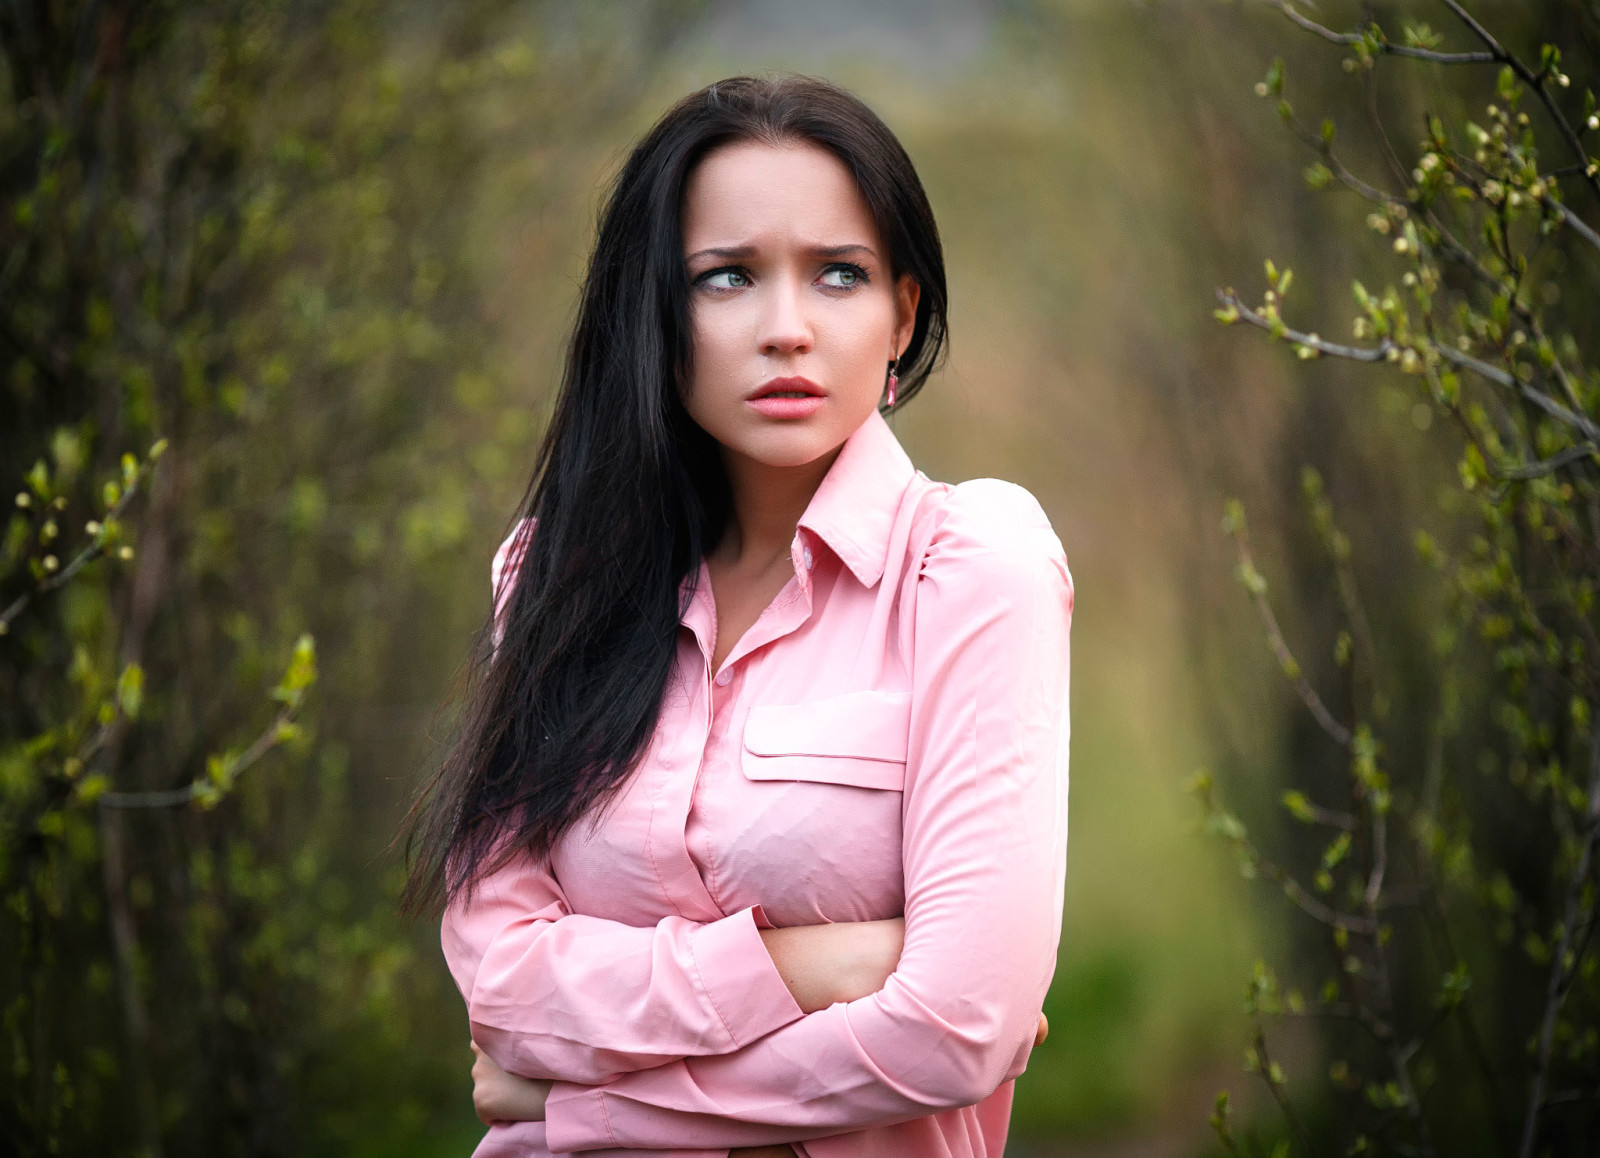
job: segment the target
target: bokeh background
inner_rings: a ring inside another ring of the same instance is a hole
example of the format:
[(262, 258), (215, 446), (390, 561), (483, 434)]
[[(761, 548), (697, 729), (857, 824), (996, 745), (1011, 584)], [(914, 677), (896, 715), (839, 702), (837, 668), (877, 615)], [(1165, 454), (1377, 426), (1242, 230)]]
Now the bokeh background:
[[(257, 1152), (406, 1156), (467, 1154), (481, 1131), (470, 1109), (465, 1019), (429, 922), (406, 923), (393, 910), (403, 871), (392, 841), (411, 792), (437, 760), (446, 699), (488, 606), (488, 562), (525, 485), (550, 402), (602, 191), (632, 142), (677, 96), (727, 74), (785, 68), (824, 75), (859, 92), (898, 133), (921, 172), (944, 235), (952, 295), (950, 363), (893, 425), (916, 464), (936, 479), (1002, 476), (1036, 493), (1065, 543), (1076, 584), (1070, 881), (1049, 1036), (1018, 1085), (1012, 1151), (1024, 1155), (1185, 1155), (1209, 1152), (1212, 1097), (1230, 1086), (1247, 1122), (1265, 1108), (1239, 1063), (1248, 1033), (1240, 1002), (1252, 960), (1280, 953), (1291, 934), (1283, 907), (1202, 833), (1184, 782), (1206, 767), (1264, 820), (1303, 733), (1233, 571), (1220, 520), (1226, 496), (1243, 497), (1289, 633), (1323, 598), (1297, 518), (1299, 468), (1314, 462), (1357, 510), (1352, 531), (1369, 567), (1403, 587), (1407, 519), (1429, 503), (1438, 457), (1409, 393), (1338, 366), (1311, 363), (1212, 319), (1218, 285), (1259, 295), (1265, 256), (1299, 270), (1303, 328), (1348, 335), (1350, 277), (1395, 277), (1382, 239), (1363, 240), (1362, 205), (1305, 187), (1307, 156), (1252, 88), (1281, 55), (1307, 108), (1354, 115), (1358, 102), (1333, 48), (1301, 33), (1263, 3), (1093, 0), (469, 0), (337, 0), (323, 4), (165, 5), (162, 36), (100, 101), (104, 149), (141, 158), (120, 177), (128, 218), (85, 245), (100, 271), (72, 295), (99, 385), (14, 372), (0, 416), (4, 476), (21, 478), (55, 423), (98, 422), (85, 444), (97, 462), (150, 435), (173, 440), (149, 503), (166, 599), (150, 612), (145, 663), (163, 728), (124, 753), (117, 788), (161, 788), (218, 737), (247, 736), (262, 692), (301, 630), (315, 634), (321, 667), (300, 742), (251, 768), (227, 805), (200, 816), (128, 815), (129, 887), (154, 1023), (145, 1055), (163, 1121), (260, 1125)], [(1593, 46), (1595, 11), (1578, 3), (1476, 5), (1518, 47), (1559, 32)], [(115, 978), (103, 962), (37, 999), (62, 1020), (118, 1018)], [(31, 116), (17, 70), (45, 23), (13, 18), (1, 136), (26, 138)], [(129, 1097), (129, 1075), (111, 1058), (74, 1113)], [(1419, 135), (1414, 98), (1394, 89), (1400, 141)], [(1362, 9), (1325, 0), (1318, 16), (1344, 28)], [(166, 867), (187, 865), (184, 906), (170, 903)], [(1370, 6), (1446, 23), (1448, 15), (1421, 4)], [(61, 241), (64, 285), (87, 250)], [(1293, 1060), (1317, 1056), (1310, 1037), (1288, 1041)]]

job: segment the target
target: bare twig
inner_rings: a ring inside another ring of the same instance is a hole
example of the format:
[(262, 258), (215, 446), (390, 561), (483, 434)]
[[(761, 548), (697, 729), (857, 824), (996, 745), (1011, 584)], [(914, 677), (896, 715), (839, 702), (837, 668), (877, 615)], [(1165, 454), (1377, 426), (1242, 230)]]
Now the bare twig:
[(1268, 1052), (1264, 1029), (1257, 1014), (1254, 1046), (1262, 1076), (1269, 1088), (1274, 1099), (1307, 1155), (1315, 1155), (1319, 1152), (1314, 1145), (1310, 1134), (1294, 1109), (1285, 1089), (1280, 1067), (1276, 1066)]
[[(1379, 52), (1448, 64), (1491, 63), (1498, 59), (1493, 52), (1477, 52), (1449, 53), (1415, 46), (1394, 44), (1385, 38), (1377, 42)], [(1360, 33), (1338, 33), (1306, 17), (1285, 0), (1267, 0), (1270, 4), (1303, 29), (1333, 43), (1351, 45), (1363, 39)]]
[(1581, 445), (1568, 448), (1548, 458), (1517, 467), (1499, 469), (1503, 477), (1518, 481), (1525, 481), (1551, 474), (1579, 461), (1587, 459), (1594, 460), (1597, 454), (1596, 447), (1588, 445)]
[[(1368, 918), (1333, 909), (1312, 895), (1284, 869), (1263, 855), (1242, 830), (1229, 825), (1224, 833), (1234, 844), (1239, 853), (1255, 872), (1278, 884), (1290, 901), (1311, 917), (1327, 927), (1369, 937), (1376, 935), (1376, 924)], [(1203, 804), (1213, 816), (1226, 815), (1208, 787), (1203, 794)]]
[(1572, 229), (1593, 248), (1600, 251), (1600, 233), (1581, 219), (1578, 215), (1574, 213), (1563, 203), (1555, 200), (1547, 195), (1542, 202), (1554, 208), (1561, 217), (1564, 223)]
[(1557, 1020), (1573, 981), (1578, 975), (1582, 956), (1575, 954), (1570, 966), (1567, 959), (1571, 951), (1581, 896), (1588, 881), (1597, 843), (1600, 839), (1600, 722), (1591, 724), (1593, 730), (1587, 803), (1579, 855), (1567, 885), (1560, 938), (1552, 958), (1539, 1034), (1537, 1060), (1530, 1084), (1529, 1098), (1519, 1150), (1519, 1158), (1531, 1158), (1537, 1137), (1539, 1120), (1546, 1103), (1545, 1089), (1549, 1074)]
[[(116, 809), (164, 808), (183, 805), (199, 798), (213, 785), (205, 778), (198, 778), (187, 785), (176, 789), (135, 792), (106, 792), (99, 797), (99, 803), (103, 808)], [(283, 741), (283, 730), (293, 719), (299, 706), (291, 704), (284, 707), (272, 722), (230, 766), (230, 774), (236, 775), (245, 771)]]
[[(1267, 634), (1269, 643), (1286, 676), (1294, 686), (1301, 699), (1323, 730), (1342, 747), (1350, 748), (1353, 738), (1350, 730), (1333, 717), (1320, 696), (1305, 677), (1303, 669), (1290, 650), (1260, 583), (1246, 582)], [(1233, 529), (1242, 574), (1250, 576), (1258, 574), (1250, 551), (1247, 529), (1241, 524)]]

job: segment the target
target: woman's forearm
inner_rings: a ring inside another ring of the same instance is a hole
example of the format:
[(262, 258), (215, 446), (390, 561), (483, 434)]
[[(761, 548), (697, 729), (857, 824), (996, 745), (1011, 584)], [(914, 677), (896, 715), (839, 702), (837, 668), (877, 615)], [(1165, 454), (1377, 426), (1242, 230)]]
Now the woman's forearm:
[(804, 1013), (811, 1013), (842, 1001), (853, 1001), (880, 991), (898, 963), (904, 936), (904, 922), (902, 917), (875, 921), (834, 923), (760, 930), (760, 936), (782, 979)]
[[(762, 940), (784, 982), (803, 1011), (809, 1014), (839, 1002), (853, 1001), (880, 991), (898, 963), (903, 941), (903, 918), (876, 921), (835, 923), (760, 930)], [(483, 1121), (544, 1120), (544, 1101), (551, 1083), (506, 1073), (474, 1044), (474, 1105)], [(783, 1146), (733, 1152), (748, 1158), (793, 1154), (791, 1148)], [(1048, 1027), (1041, 1013), (1035, 1044), (1042, 1042)]]
[[(760, 930), (762, 940), (784, 982), (805, 1014), (842, 1001), (852, 1001), (879, 991), (897, 964), (903, 939), (904, 920), (895, 918), (880, 921), (834, 923)], [(481, 1121), (544, 1120), (544, 1101), (551, 1083), (506, 1073), (474, 1044), (474, 1103)]]

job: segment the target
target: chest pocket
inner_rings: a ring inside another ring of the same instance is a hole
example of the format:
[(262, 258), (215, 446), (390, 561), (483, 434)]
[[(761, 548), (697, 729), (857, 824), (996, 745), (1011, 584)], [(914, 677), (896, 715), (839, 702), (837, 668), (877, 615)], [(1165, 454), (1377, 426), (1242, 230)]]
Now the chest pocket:
[(751, 780), (801, 780), (879, 789), (904, 790), (911, 706), (911, 693), (867, 690), (794, 705), (761, 705), (748, 712), (743, 732), (742, 771)]

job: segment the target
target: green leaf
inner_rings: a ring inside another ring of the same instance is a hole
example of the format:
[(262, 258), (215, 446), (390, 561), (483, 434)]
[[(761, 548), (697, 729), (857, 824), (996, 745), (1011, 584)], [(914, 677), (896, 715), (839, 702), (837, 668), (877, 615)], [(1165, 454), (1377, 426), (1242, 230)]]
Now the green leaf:
[(292, 706), (298, 706), (303, 696), (304, 690), (314, 682), (317, 675), (314, 638), (309, 634), (302, 634), (297, 641), (291, 660), (280, 683), (273, 691), (273, 698)]
[(1443, 41), (1442, 35), (1432, 30), (1427, 23), (1414, 24), (1407, 22), (1402, 26), (1406, 44), (1410, 47), (1430, 49), (1436, 49)]
[(1283, 793), (1282, 801), (1284, 806), (1296, 819), (1306, 823), (1314, 823), (1315, 817), (1310, 802), (1304, 794), (1295, 790), (1290, 790)]
[(123, 670), (117, 682), (117, 702), (122, 712), (132, 721), (138, 718), (142, 705), (144, 686), (144, 674), (141, 665), (130, 663)]
[(1285, 77), (1284, 61), (1279, 56), (1272, 61), (1265, 79), (1265, 83), (1269, 91), (1274, 94), (1280, 94), (1283, 88)]
[(1322, 858), (1322, 864), (1325, 869), (1331, 870), (1344, 860), (1350, 852), (1352, 844), (1352, 835), (1346, 831), (1338, 834), (1324, 851)]
[(1514, 70), (1508, 65), (1501, 69), (1497, 81), (1497, 91), (1500, 97), (1509, 103), (1514, 103), (1520, 95), (1520, 88), (1517, 83)]

